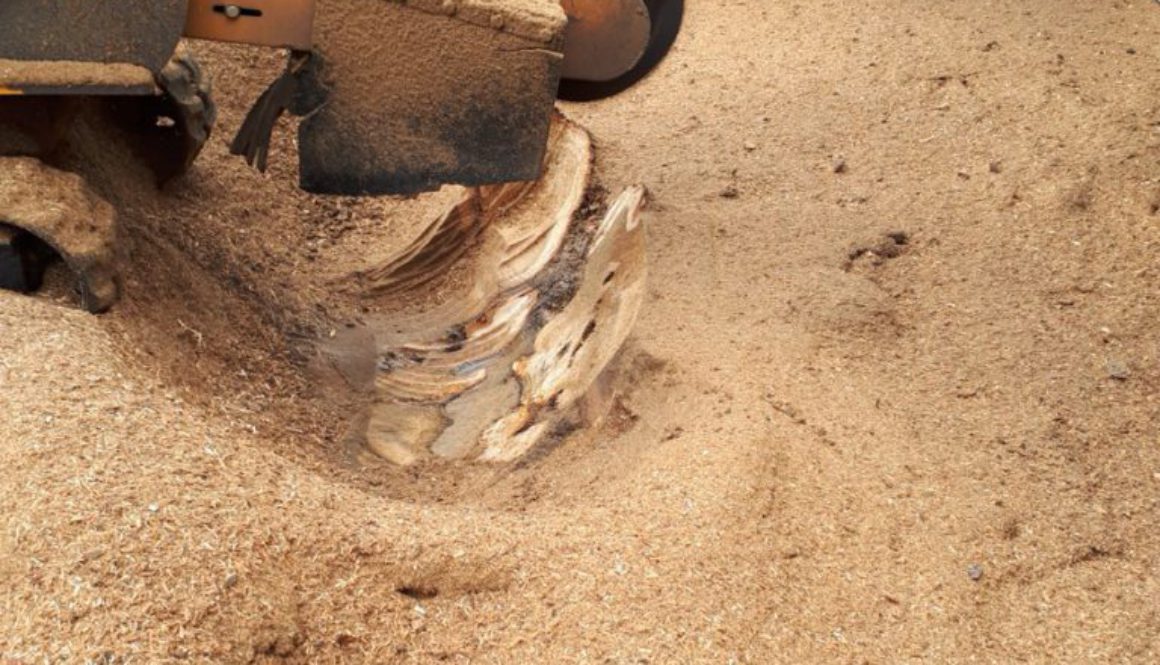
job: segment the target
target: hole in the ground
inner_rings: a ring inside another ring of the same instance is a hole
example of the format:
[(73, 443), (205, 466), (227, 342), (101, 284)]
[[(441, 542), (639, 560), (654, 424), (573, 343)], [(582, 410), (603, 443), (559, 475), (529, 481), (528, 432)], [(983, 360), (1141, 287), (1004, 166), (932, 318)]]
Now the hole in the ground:
[(892, 231), (887, 233), (884, 235), (898, 245), (903, 246), (909, 244), (910, 236), (906, 231)]
[(32, 293), (40, 290), (44, 284), (46, 271), (54, 263), (60, 261), (60, 256), (49, 245), (33, 234), (11, 225), (0, 223), (0, 288), (23, 293)]
[(400, 594), (416, 600), (425, 600), (434, 598), (439, 595), (439, 590), (432, 586), (420, 583), (418, 584), (407, 584), (396, 587), (396, 592)]

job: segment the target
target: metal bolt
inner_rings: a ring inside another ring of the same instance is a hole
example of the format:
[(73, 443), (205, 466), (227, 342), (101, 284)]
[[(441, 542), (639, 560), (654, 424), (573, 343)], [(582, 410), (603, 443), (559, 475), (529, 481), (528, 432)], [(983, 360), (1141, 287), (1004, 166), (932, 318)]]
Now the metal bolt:
[(224, 9), (224, 13), (226, 17), (232, 19), (238, 19), (241, 15), (241, 8), (236, 5), (227, 5)]

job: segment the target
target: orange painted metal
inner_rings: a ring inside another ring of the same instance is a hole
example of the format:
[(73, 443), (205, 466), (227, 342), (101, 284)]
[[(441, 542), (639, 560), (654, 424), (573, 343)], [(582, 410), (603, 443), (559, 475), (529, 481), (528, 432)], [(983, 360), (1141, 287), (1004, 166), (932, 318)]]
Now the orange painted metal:
[(634, 67), (648, 47), (651, 29), (650, 15), (644, 0), (561, 0), (561, 5), (569, 18), (565, 36), (563, 78), (593, 81), (608, 81), (623, 75)]
[(236, 2), (217, 0), (189, 0), (185, 36), (190, 38), (305, 50), (311, 49), (316, 0), (240, 0)]

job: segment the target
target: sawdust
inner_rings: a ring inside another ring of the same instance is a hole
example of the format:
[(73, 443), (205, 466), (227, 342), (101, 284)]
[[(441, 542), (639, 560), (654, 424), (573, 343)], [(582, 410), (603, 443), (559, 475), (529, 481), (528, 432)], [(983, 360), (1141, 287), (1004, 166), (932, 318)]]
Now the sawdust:
[[(1160, 15), (1152, 3), (995, 2), (977, 5), (891, 0), (876, 4), (691, 3), (688, 28), (660, 73), (620, 99), (566, 110), (597, 136), (600, 178), (611, 188), (642, 181), (651, 191), (649, 297), (622, 366), (614, 415), (603, 429), (568, 433), (548, 451), (519, 466), (348, 466), (330, 404), (297, 380), (297, 340), (321, 337), (362, 313), (324, 280), (348, 234), (401, 249), (430, 221), (409, 216), (425, 203), (313, 198), (293, 190), (292, 126), (280, 128), (269, 174), (250, 174), (224, 148), (250, 101), (281, 68), (276, 55), (228, 47), (204, 47), (222, 102), (222, 126), (194, 174), (163, 193), (125, 192), (89, 174), (122, 212), (128, 298), (100, 319), (46, 302), (0, 293), (0, 454), (0, 657), (18, 661), (415, 662), (1157, 662), (1159, 647), (1160, 329), (1157, 105)], [(902, 231), (908, 242), (897, 252), (882, 240)]]
[(26, 87), (84, 87), (143, 88), (149, 92), (155, 88), (154, 76), (150, 70), (138, 65), (123, 63), (104, 63), (49, 61), (25, 61), (0, 59), (0, 85), (19, 88)]
[(34, 235), (64, 258), (78, 278), (82, 304), (88, 311), (103, 312), (114, 303), (118, 294), (115, 264), (115, 210), (91, 190), (82, 178), (74, 174), (49, 168), (37, 159), (26, 157), (0, 157), (0, 219)]
[(560, 28), (565, 18), (563, 10), (558, 2), (551, 0), (408, 0), (405, 5), (435, 14), (454, 17), (462, 21), (489, 28), (499, 28), (506, 32), (541, 44), (546, 48), (560, 49)]

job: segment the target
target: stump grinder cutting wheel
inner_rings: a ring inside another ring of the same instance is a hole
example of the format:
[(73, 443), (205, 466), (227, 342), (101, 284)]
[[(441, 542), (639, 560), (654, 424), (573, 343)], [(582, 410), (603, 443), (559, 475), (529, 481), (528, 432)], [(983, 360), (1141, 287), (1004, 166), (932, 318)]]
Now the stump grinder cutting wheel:
[[(583, 130), (555, 117), (555, 99), (589, 100), (614, 95), (642, 79), (668, 52), (680, 28), (683, 0), (159, 0), (47, 0), (5, 0), (0, 5), (0, 288), (28, 292), (39, 288), (46, 265), (58, 258), (71, 270), (84, 308), (101, 313), (120, 295), (115, 261), (117, 180), (150, 174), (159, 184), (179, 177), (190, 168), (213, 131), (216, 113), (207, 76), (182, 45), (183, 38), (242, 43), (286, 50), (287, 69), (257, 100), (231, 144), (231, 152), (265, 171), (276, 121), (285, 113), (301, 116), (296, 144), (301, 188), (311, 193), (355, 196), (412, 195), (455, 183), (466, 188), (464, 202), (439, 219), (409, 253), (377, 271), (379, 294), (420, 289), (485, 236), (490, 267), (461, 302), (370, 334), (377, 397), (356, 432), (371, 450), (403, 464), (429, 455), (509, 460), (525, 451), (582, 399), (625, 338), (639, 304), (644, 269), (638, 215), (644, 192), (634, 188), (615, 198), (605, 216), (585, 220), (578, 211), (589, 183), (589, 143)], [(77, 125), (127, 144), (139, 164), (121, 172), (93, 165), (86, 183), (86, 165), (72, 146)], [(562, 263), (563, 247), (582, 240), (584, 250)], [(549, 278), (573, 285), (562, 295), (544, 287)]]

